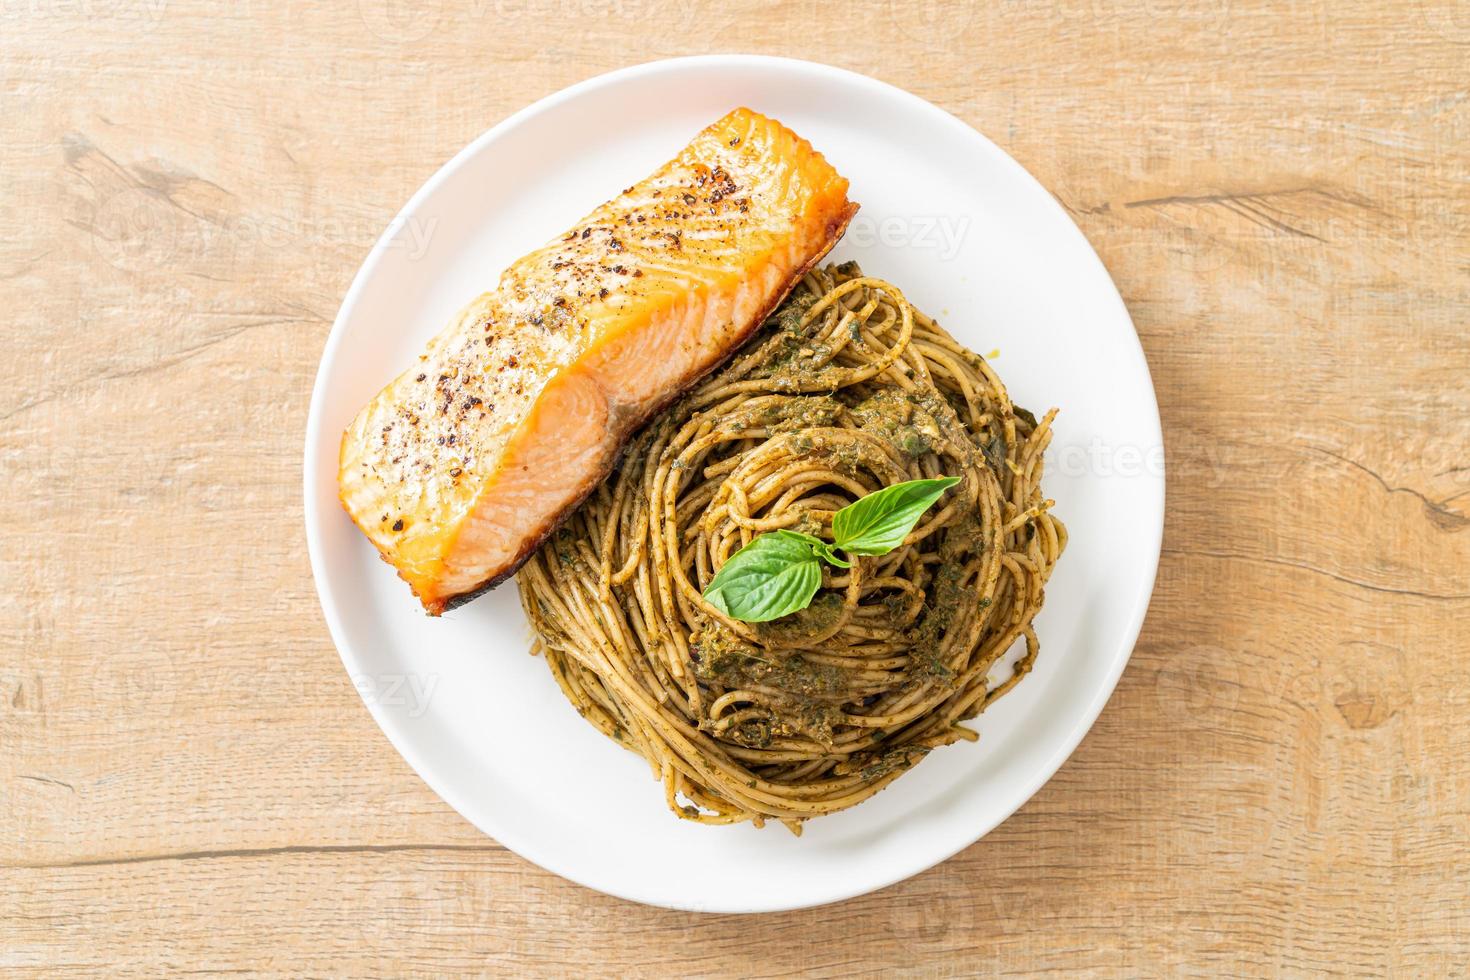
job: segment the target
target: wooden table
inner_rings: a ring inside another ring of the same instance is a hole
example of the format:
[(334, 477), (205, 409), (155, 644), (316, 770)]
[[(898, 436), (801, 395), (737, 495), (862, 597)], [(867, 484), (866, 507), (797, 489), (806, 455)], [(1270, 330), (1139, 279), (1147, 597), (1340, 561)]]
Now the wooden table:
[[(1470, 142), (1470, 7), (1429, 0), (1118, 5), (1098, 0), (1002, 0), (984, 5), (663, 0), (365, 0), (340, 6), (167, 0), (0, 1), (0, 296), (6, 349), (0, 359), (0, 461), (8, 513), (0, 532), (0, 965), (35, 971), (462, 972), (719, 975), (1030, 973), (1053, 968), (1117, 975), (1463, 974), (1470, 955)], [(1169, 509), (1159, 585), (1133, 661), (1100, 721), (1070, 762), (1017, 815), (958, 857), (899, 886), (830, 908), (751, 918), (668, 913), (605, 897), (541, 872), (480, 834), (429, 791), (379, 734), (340, 666), (319, 613), (303, 543), (300, 468), (309, 390), (333, 313), (368, 246), (412, 190), (473, 136), (528, 102), (599, 71), (659, 57), (731, 48), (799, 56), (866, 71), (941, 104), (999, 142), (1059, 198), (1100, 252), (1132, 311), (1155, 377), (1168, 445)]]

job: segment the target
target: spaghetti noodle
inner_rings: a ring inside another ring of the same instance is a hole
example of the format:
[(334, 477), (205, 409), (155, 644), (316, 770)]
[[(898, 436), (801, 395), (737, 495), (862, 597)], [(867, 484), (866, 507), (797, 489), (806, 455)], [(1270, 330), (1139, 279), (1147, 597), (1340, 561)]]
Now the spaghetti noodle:
[[(1067, 533), (1041, 494), (1042, 457), (1054, 412), (1039, 420), (1013, 404), (992, 368), (906, 301), (898, 289), (848, 263), (812, 271), (734, 360), (685, 394), (631, 442), (619, 468), (542, 547), (518, 576), (521, 599), (551, 670), (569, 700), (595, 727), (648, 760), (673, 811), (705, 824), (778, 819), (798, 834), (803, 820), (853, 806), (880, 791), (933, 749), (977, 734), (963, 725), (1029, 673), (1040, 648), (1032, 624)], [(905, 480), (962, 476), (894, 552), (855, 560), (852, 569), (824, 568), (822, 588), (808, 608), (770, 623), (746, 623), (725, 617), (700, 595), (723, 563), (756, 535), (783, 527), (830, 539), (832, 514), (868, 493)], [(1006, 669), (1006, 653), (1019, 645), (1019, 657)]]

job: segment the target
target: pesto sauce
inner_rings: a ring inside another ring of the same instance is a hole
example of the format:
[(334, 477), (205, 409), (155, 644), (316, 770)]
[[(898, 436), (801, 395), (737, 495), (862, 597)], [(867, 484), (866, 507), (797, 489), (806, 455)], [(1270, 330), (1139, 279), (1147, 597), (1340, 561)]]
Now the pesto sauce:
[(916, 459), (943, 449), (944, 439), (935, 414), (918, 399), (896, 388), (882, 388), (853, 407), (852, 414), (860, 427), (894, 446), (907, 456)]

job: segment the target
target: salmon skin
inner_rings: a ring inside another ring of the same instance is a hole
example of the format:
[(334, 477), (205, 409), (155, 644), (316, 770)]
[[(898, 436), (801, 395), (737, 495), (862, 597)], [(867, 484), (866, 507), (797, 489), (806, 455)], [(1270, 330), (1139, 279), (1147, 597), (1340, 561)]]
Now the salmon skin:
[(347, 512), (433, 616), (507, 579), (610, 471), (621, 446), (649, 417), (732, 353), (839, 239), (858, 207), (847, 199), (848, 184), (811, 145), (774, 120), (740, 107), (704, 130), (670, 162), (504, 272), (496, 288), (469, 303), (431, 343), (416, 363), (374, 397), (344, 432), (339, 461), (339, 496)]

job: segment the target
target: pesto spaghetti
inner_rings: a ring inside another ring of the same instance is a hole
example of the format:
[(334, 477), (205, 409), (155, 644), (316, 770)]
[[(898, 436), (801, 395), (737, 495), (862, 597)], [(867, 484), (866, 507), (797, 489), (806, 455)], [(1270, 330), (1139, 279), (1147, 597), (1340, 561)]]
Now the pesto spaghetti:
[[(803, 820), (856, 805), (884, 788), (933, 749), (977, 734), (962, 725), (1017, 684), (1032, 667), (1039, 648), (1032, 624), (1067, 533), (1041, 492), (1042, 459), (1054, 411), (1040, 420), (1012, 404), (993, 368), (906, 302), (898, 289), (849, 263), (812, 271), (732, 361), (685, 394), (630, 443), (621, 466), (542, 547), (518, 576), (521, 599), (553, 675), (571, 702), (594, 726), (648, 760), (674, 812), (705, 824), (778, 819), (798, 833)], [(821, 585), (807, 607), (768, 622), (745, 622), (725, 614), (703, 594), (729, 558), (760, 535), (783, 530), (832, 542), (833, 516), (857, 500), (897, 483), (960, 477), (891, 552), (851, 558), (851, 568), (821, 565)], [(1021, 651), (1009, 668), (1001, 661), (1014, 646)]]

